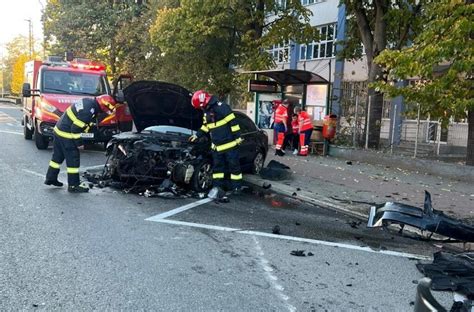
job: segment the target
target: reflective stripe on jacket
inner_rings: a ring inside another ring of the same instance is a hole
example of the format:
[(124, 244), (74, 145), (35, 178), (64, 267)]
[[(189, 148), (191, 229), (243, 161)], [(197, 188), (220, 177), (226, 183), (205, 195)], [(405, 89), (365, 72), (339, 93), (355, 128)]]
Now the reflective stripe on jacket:
[(212, 143), (218, 152), (230, 149), (236, 146), (240, 141), (240, 134), (241, 136), (240, 126), (237, 121), (236, 117), (229, 105), (218, 101), (214, 95), (211, 99), (204, 112), (202, 126), (197, 133), (198, 138), (206, 133), (209, 133)]
[(279, 123), (283, 123), (285, 124), (287, 123), (288, 113), (287, 107), (286, 107), (281, 104), (277, 107), (277, 108), (275, 112), (275, 124)]
[(309, 116), (307, 112), (303, 111), (301, 111), (298, 116), (299, 127), (299, 131), (302, 132), (313, 128), (313, 127), (310, 116)]
[[(57, 123), (55, 129), (55, 133), (60, 136), (65, 138), (76, 139), (80, 138), (79, 134), (84, 132), (88, 132), (91, 125), (91, 122), (96, 115), (100, 111), (100, 107), (94, 99), (84, 98), (73, 104), (68, 108), (66, 110)], [(73, 136), (69, 135), (71, 134), (76, 134)]]

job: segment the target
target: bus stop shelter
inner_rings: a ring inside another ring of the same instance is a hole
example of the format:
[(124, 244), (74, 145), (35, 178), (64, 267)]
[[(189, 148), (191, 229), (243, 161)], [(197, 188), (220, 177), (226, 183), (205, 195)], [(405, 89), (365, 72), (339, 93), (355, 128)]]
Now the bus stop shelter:
[(328, 81), (319, 75), (305, 70), (289, 69), (278, 69), (274, 70), (248, 71), (243, 74), (254, 74), (255, 78), (248, 81), (248, 92), (255, 92), (255, 103), (254, 114), (255, 122), (262, 128), (260, 121), (263, 114), (268, 113), (269, 110), (262, 106), (268, 106), (272, 100), (279, 100), (288, 99), (292, 105), (301, 105), (312, 116), (314, 120), (321, 120), (328, 113), (329, 93), (329, 85)]
[[(299, 105), (306, 110), (313, 120), (313, 125), (322, 126), (322, 120), (329, 112), (329, 102), (330, 86), (328, 81), (319, 75), (309, 71), (293, 69), (276, 69), (274, 70), (268, 70), (252, 71), (242, 72), (245, 74), (253, 74), (255, 78), (248, 81), (248, 92), (255, 92), (254, 103), (250, 103), (253, 107), (253, 112), (248, 111), (249, 114), (253, 115), (255, 122), (261, 129), (270, 129), (272, 125), (274, 115), (273, 113), (275, 108), (274, 101), (279, 100), (288, 99), (292, 107)], [(327, 146), (325, 143), (325, 151)]]

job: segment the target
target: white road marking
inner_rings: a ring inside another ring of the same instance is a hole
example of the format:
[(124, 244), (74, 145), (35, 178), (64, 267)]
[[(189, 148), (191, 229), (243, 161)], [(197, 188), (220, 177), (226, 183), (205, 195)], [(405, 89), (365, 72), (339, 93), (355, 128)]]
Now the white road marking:
[(81, 171), (85, 171), (89, 170), (100, 169), (104, 168), (105, 165), (103, 164), (101, 165), (99, 165), (89, 166), (81, 168)]
[(42, 174), (26, 169), (20, 169), (23, 171), (30, 174), (43, 178), (45, 178), (45, 176), (46, 175)]
[(261, 266), (265, 273), (265, 277), (270, 285), (272, 286), (276, 294), (284, 303), (287, 309), (291, 312), (296, 311), (296, 307), (288, 303), (289, 297), (284, 292), (284, 288), (281, 284), (277, 282), (278, 278), (275, 274), (271, 273), (275, 270), (269, 265), (269, 261), (264, 257), (264, 253), (259, 242), (258, 241), (256, 236), (252, 236), (255, 243), (255, 249)]
[[(318, 245), (322, 245), (332, 247), (337, 247), (347, 249), (381, 254), (423, 260), (430, 260), (431, 258), (426, 256), (401, 252), (386, 250), (374, 250), (368, 247), (365, 247), (347, 244), (311, 239), (291, 236), (274, 234), (256, 231), (252, 231), (226, 227), (195, 223), (159, 218), (154, 218), (161, 215), (154, 216), (144, 220), (150, 221), (168, 224), (200, 228), (219, 231), (233, 232), (241, 234), (272, 238), (284, 240), (294, 241)], [(160, 215), (167, 214), (165, 213)]]
[(209, 198), (205, 198), (200, 200), (183, 206), (166, 212), (164, 213), (159, 214), (146, 219), (146, 221), (153, 221), (158, 222), (156, 221), (161, 220), (171, 216), (185, 211), (193, 208), (207, 203), (212, 201), (213, 200)]
[(23, 133), (19, 132), (8, 131), (4, 130), (0, 130), (0, 133), (14, 134), (19, 135), (23, 135)]

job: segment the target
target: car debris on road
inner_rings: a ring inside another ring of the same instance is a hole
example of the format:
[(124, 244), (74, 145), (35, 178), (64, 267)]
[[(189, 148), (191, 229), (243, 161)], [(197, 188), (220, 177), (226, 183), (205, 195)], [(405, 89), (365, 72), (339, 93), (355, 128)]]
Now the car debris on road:
[(418, 282), (414, 312), (435, 311), (449, 311), (437, 301), (432, 294), (430, 290), (439, 291), (450, 291), (454, 292), (454, 301), (450, 311), (459, 311), (466, 312), (473, 311), (474, 289), (474, 253), (470, 252), (455, 254), (444, 252), (435, 252), (432, 263), (419, 263), (416, 265), (418, 270), (426, 276)]
[(459, 220), (446, 216), (443, 212), (433, 209), (431, 199), (431, 194), (427, 191), (425, 191), (424, 209), (417, 207), (395, 202), (388, 202), (382, 205), (371, 207), (367, 227), (379, 227), (386, 226), (392, 223), (400, 224), (402, 228), (407, 225), (420, 229), (420, 230), (438, 234), (458, 241), (467, 242), (474, 242), (474, 226), (464, 223)]

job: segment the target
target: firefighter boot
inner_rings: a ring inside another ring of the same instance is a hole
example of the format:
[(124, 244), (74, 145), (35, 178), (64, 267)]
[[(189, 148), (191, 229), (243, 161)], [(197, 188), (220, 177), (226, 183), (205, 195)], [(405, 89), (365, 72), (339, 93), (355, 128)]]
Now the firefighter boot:
[(44, 182), (44, 184), (48, 185), (52, 185), (58, 187), (62, 187), (63, 185), (64, 184), (56, 179), (57, 180), (50, 180), (46, 179)]
[(75, 193), (84, 193), (89, 192), (89, 188), (86, 186), (82, 184), (80, 185), (69, 185), (68, 188), (68, 192)]

